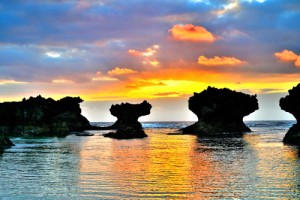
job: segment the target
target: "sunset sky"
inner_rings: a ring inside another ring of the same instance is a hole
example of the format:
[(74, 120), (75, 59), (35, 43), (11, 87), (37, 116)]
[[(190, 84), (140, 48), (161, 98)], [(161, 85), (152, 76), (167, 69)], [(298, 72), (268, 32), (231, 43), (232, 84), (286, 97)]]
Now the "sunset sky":
[(300, 83), (300, 4), (299, 0), (165, 0), (92, 0), (88, 1), (62, 0), (46, 0), (40, 1), (26, 0), (1, 0), (0, 5), (0, 101), (19, 101), (24, 97), (40, 95), (57, 99), (67, 96), (79, 96), (86, 101), (82, 104), (83, 114), (91, 121), (115, 121), (108, 111), (112, 103), (128, 102), (137, 103), (145, 99), (153, 105), (152, 114), (140, 120), (196, 120), (196, 116), (188, 110), (187, 100), (195, 92), (200, 92), (209, 85), (219, 88), (225, 87), (251, 94), (258, 94), (260, 109), (244, 119), (251, 120), (274, 119), (293, 119), (293, 117), (279, 108), (279, 99), (287, 94), (287, 90)]

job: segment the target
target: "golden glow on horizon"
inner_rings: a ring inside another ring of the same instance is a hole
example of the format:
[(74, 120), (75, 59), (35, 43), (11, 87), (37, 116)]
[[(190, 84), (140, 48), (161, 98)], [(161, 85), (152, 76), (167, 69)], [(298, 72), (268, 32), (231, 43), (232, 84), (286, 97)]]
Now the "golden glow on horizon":
[(169, 31), (169, 32), (175, 40), (179, 40), (197, 42), (210, 42), (208, 43), (215, 41), (216, 37), (215, 39), (214, 35), (205, 28), (201, 26), (196, 26), (192, 24), (180, 25), (182, 24), (176, 24), (178, 25), (174, 25)]
[(219, 81), (214, 83), (210, 82), (204, 82), (193, 80), (187, 80), (155, 79), (149, 79), (145, 82), (137, 83), (130, 88), (123, 88), (119, 85), (115, 85), (115, 87), (108, 89), (115, 92), (113, 94), (106, 91), (100, 92), (96, 94), (88, 94), (85, 96), (83, 96), (85, 100), (115, 100), (138, 99), (153, 99), (170, 97), (183, 98), (187, 96), (193, 95), (194, 92), (201, 92), (209, 86), (220, 88), (224, 88), (225, 87), (234, 90), (252, 94), (269, 93), (276, 93), (285, 92), (299, 83), (295, 81), (285, 82), (272, 82), (280, 78), (278, 77), (262, 78), (258, 81), (254, 79), (247, 82), (226, 82), (226, 77), (222, 77), (224, 81)]
[[(40, 83), (37, 88), (32, 88), (37, 83), (27, 83), (25, 86), (32, 89), (22, 92), (1, 97), (1, 101), (20, 101), (23, 97), (36, 96), (40, 94), (45, 97), (50, 97), (55, 99), (59, 99), (66, 96), (80, 96), (83, 100), (88, 101), (117, 100), (142, 99), (175, 98), (185, 98), (191, 95), (195, 92), (201, 92), (209, 86), (220, 88), (227, 88), (253, 94), (286, 92), (293, 87), (298, 84), (298, 74), (292, 74), (287, 75), (279, 74), (243, 74), (230, 72), (211, 70), (207, 70), (196, 68), (164, 68), (150, 71), (142, 71), (138, 73), (124, 74), (125, 78), (118, 79), (104, 75), (100, 72), (96, 73), (96, 77), (91, 78), (90, 82), (82, 83), (70, 82), (63, 79), (54, 80), (52, 83)], [(2, 83), (11, 84), (15, 84), (15, 81), (2, 81)], [(60, 89), (56, 90), (59, 83)]]
[(234, 66), (239, 65), (246, 64), (246, 62), (233, 57), (223, 57), (215, 56), (212, 58), (208, 58), (204, 56), (200, 56), (198, 59), (198, 64), (202, 65), (211, 66)]

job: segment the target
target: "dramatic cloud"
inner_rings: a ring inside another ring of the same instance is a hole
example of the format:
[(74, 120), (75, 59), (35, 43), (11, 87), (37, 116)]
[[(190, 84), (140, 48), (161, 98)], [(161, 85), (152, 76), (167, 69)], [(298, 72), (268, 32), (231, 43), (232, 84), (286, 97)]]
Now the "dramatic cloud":
[(300, 67), (300, 55), (295, 54), (293, 51), (285, 50), (281, 51), (283, 52), (278, 52), (274, 53), (274, 56), (281, 60), (283, 62), (294, 62), (294, 64), (296, 67)]
[(200, 56), (198, 59), (198, 64), (208, 66), (234, 66), (239, 65), (246, 64), (246, 62), (233, 57), (223, 57), (215, 56), (212, 58), (208, 58), (204, 56)]
[(189, 41), (196, 42), (211, 42), (215, 41), (216, 37), (215, 39), (214, 35), (205, 28), (201, 26), (196, 26), (192, 24), (180, 25), (182, 24), (176, 24), (178, 25), (174, 25), (169, 31), (172, 37), (177, 40)]
[[(71, 0), (22, 1), (0, 0), (0, 20), (1, 33), (0, 40), (0, 100), (20, 100), (24, 97), (41, 94), (49, 97), (60, 98), (66, 95), (73, 96), (80, 96), (85, 100), (138, 99), (172, 97), (182, 94), (179, 98), (205, 88), (209, 85), (240, 90), (249, 90), (260, 93), (270, 88), (277, 88), (284, 93), (299, 82), (300, 52), (299, 2), (295, 0), (277, 1), (265, 0), (189, 0), (185, 1), (163, 0), (143, 0), (122, 2), (109, 0), (94, 1), (90, 0)], [(282, 67), (283, 63), (288, 63), (290, 67)], [(285, 50), (275, 53), (274, 49)], [(231, 67), (242, 64), (244, 67)]]
[(116, 76), (125, 75), (138, 73), (137, 71), (127, 68), (121, 68), (117, 67), (107, 72), (108, 75), (111, 76)]
[(134, 49), (130, 49), (128, 50), (128, 54), (134, 56), (141, 57), (143, 58), (142, 63), (145, 64), (149, 64), (155, 67), (157, 67), (159, 65), (159, 61), (155, 58), (157, 53), (158, 48), (159, 50), (159, 45), (153, 45), (153, 46), (148, 48), (144, 51), (139, 51)]
[(286, 50), (281, 51), (283, 52), (277, 52), (273, 54), (282, 61), (285, 62), (293, 62), (297, 60), (298, 55), (297, 55), (292, 51)]

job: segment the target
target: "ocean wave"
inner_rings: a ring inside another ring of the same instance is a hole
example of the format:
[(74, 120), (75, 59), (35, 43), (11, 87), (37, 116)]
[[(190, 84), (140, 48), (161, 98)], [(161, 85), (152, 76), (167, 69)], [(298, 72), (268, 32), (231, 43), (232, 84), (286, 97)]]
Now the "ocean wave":
[(280, 129), (285, 129), (290, 127), (295, 123), (297, 122), (295, 121), (246, 121), (245, 123), (248, 127), (252, 128), (250, 127), (265, 128), (274, 128), (272, 129), (280, 127)]

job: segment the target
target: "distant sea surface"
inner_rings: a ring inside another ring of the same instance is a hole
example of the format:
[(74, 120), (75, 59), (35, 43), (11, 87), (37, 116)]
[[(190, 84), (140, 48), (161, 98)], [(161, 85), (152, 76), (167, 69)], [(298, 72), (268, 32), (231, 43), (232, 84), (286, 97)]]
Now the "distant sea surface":
[[(180, 128), (189, 125), (193, 122), (152, 122), (142, 123), (149, 137), (144, 139), (124, 140), (115, 140), (101, 136), (105, 131), (91, 131), (96, 136), (86, 137), (71, 135), (64, 138), (11, 138), (16, 146), (0, 151), (0, 199), (144, 199), (275, 199), (300, 199), (300, 158), (299, 148), (295, 146), (283, 145), (282, 138), (295, 121), (250, 121), (245, 123), (253, 130), (240, 138), (204, 138), (191, 135), (167, 135), (175, 132)], [(95, 123), (100, 126), (106, 126), (108, 123)]]

